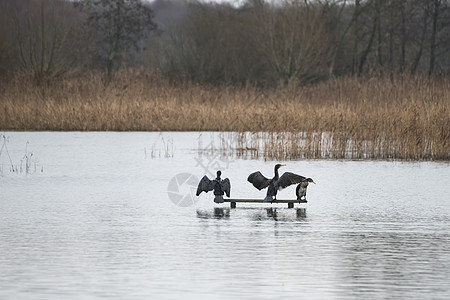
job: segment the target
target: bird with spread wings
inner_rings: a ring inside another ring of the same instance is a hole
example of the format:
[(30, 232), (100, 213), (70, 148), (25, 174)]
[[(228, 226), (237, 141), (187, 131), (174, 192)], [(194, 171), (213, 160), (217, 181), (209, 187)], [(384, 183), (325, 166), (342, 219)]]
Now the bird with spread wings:
[[(253, 173), (248, 176), (248, 181), (253, 184), (253, 186), (259, 190), (266, 188), (268, 188), (266, 196), (263, 202), (271, 202), (276, 201), (276, 196), (278, 191), (283, 189), (293, 184), (298, 184), (303, 182), (307, 179), (303, 176), (289, 172), (285, 172), (282, 176), (279, 176), (278, 169), (285, 165), (276, 164), (274, 168), (274, 177), (271, 179), (265, 177), (261, 172), (257, 171)], [(306, 190), (305, 193), (306, 196)]]
[(202, 191), (206, 193), (210, 191), (214, 190), (214, 196), (215, 194), (214, 202), (219, 203), (224, 203), (223, 196), (225, 193), (227, 197), (230, 197), (231, 184), (229, 178), (222, 179), (220, 178), (221, 174), (221, 170), (217, 171), (217, 176), (214, 180), (210, 180), (206, 175), (200, 180), (197, 190), (196, 194), (198, 197)]

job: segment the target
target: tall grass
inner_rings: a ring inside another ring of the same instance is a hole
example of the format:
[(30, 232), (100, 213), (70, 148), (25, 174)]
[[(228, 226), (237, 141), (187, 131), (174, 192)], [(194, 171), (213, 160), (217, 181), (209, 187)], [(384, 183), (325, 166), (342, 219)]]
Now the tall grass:
[(102, 74), (90, 73), (82, 77), (68, 78), (49, 87), (37, 87), (30, 81), (15, 77), (0, 86), (0, 129), (4, 130), (161, 131), (211, 131), (266, 132), (257, 136), (241, 134), (234, 135), (241, 151), (254, 150), (258, 141), (263, 157), (275, 159), (320, 158), (450, 160), (450, 82), (442, 78), (415, 77), (383, 78), (361, 80), (350, 78), (332, 80), (301, 88), (293, 84), (273, 89), (262, 89), (251, 86), (241, 87), (225, 86), (203, 86), (191, 82), (173, 83), (160, 77), (134, 70), (128, 70), (117, 74), (111, 83), (105, 87), (102, 81)]

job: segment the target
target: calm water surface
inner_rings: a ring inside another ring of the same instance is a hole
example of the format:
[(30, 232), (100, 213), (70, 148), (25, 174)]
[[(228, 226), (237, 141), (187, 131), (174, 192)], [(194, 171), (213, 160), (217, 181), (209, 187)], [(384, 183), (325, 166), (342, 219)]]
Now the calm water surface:
[[(196, 181), (206, 174), (211, 176), (219, 167), (232, 184), (232, 198), (264, 198), (264, 192), (254, 189), (246, 180), (249, 173), (259, 170), (269, 177), (276, 162), (225, 157), (213, 152), (197, 153), (198, 146), (207, 149), (219, 141), (204, 133), (200, 142), (198, 133), (54, 133), (6, 132), (9, 155), (18, 172), (11, 172), (11, 163), (5, 149), (0, 154), (0, 299), (107, 299), (238, 298), (334, 299), (367, 297), (371, 299), (399, 298), (430, 299), (450, 299), (450, 166), (446, 163), (359, 162), (353, 161), (288, 161), (283, 171), (295, 172), (312, 178), (318, 183), (308, 188), (308, 203), (297, 207), (306, 208), (306, 216), (297, 218), (296, 210), (273, 204), (278, 209), (276, 218), (268, 216), (266, 209), (271, 205), (240, 205), (226, 217), (215, 215), (211, 194), (204, 194), (187, 207), (174, 204), (174, 195), (189, 196), (193, 189), (188, 183), (175, 186), (182, 173), (192, 174), (188, 182)], [(294, 186), (279, 192), (279, 199), (294, 198)], [(25, 169), (26, 153), (29, 158), (29, 174)]]

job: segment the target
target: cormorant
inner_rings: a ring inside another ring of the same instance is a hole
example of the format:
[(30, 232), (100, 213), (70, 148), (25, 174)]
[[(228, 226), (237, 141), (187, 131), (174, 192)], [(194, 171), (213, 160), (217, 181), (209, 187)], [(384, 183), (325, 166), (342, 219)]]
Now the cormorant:
[(272, 202), (276, 200), (277, 191), (285, 188), (293, 184), (301, 183), (305, 178), (305, 177), (293, 173), (285, 172), (280, 178), (278, 171), (279, 168), (286, 165), (276, 164), (274, 168), (274, 172), (275, 174), (273, 178), (269, 179), (262, 175), (262, 173), (258, 171), (253, 173), (248, 176), (248, 180), (255, 187), (259, 190), (261, 190), (268, 187), (267, 193), (264, 202)]
[(231, 186), (229, 178), (222, 179), (220, 178), (221, 174), (221, 170), (217, 171), (217, 176), (214, 180), (210, 180), (206, 175), (200, 180), (197, 190), (196, 195), (199, 196), (201, 192), (208, 192), (214, 189), (214, 196), (215, 194), (214, 202), (219, 203), (224, 203), (223, 196), (225, 192), (228, 198), (230, 196), (230, 192)]
[(304, 178), (304, 180), (296, 187), (296, 191), (297, 199), (299, 202), (300, 203), (307, 203), (306, 196), (307, 187), (309, 184), (309, 182), (314, 183), (315, 185), (315, 183), (312, 178)]

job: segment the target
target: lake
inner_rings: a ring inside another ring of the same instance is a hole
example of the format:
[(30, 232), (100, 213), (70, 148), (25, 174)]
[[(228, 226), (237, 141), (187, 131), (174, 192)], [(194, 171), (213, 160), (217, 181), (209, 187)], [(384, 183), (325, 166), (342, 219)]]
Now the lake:
[[(4, 132), (0, 162), (0, 299), (166, 299), (181, 298), (194, 299), (265, 298), (306, 299), (415, 298), (450, 299), (450, 167), (448, 163), (426, 162), (347, 161), (321, 160), (283, 161), (288, 165), (280, 169), (313, 178), (316, 183), (308, 186), (307, 203), (288, 209), (286, 204), (240, 204), (227, 214), (229, 204), (213, 204), (213, 193), (194, 195), (197, 182), (205, 174), (212, 178), (218, 168), (231, 180), (231, 198), (264, 198), (266, 191), (259, 191), (246, 181), (247, 175), (258, 170), (268, 177), (273, 176), (273, 166), (279, 161), (266, 161), (220, 154), (221, 133), (75, 132)], [(295, 185), (279, 192), (278, 199), (295, 199)], [(297, 217), (297, 208), (306, 208), (306, 215)], [(276, 207), (276, 217), (266, 211)]]

